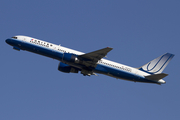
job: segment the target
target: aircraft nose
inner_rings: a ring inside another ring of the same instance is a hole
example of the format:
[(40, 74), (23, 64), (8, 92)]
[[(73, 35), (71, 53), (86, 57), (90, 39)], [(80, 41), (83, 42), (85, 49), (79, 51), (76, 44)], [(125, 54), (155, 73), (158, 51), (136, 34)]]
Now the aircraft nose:
[(10, 44), (11, 40), (9, 39), (7, 39), (4, 41), (8, 44)]

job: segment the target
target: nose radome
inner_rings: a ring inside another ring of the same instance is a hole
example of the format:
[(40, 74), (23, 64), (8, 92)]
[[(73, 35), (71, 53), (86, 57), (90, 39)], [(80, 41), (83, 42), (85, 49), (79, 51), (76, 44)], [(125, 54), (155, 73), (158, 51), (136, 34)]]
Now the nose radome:
[(8, 41), (10, 40), (6, 39), (5, 41), (8, 45)]
[(8, 44), (10, 44), (11, 40), (9, 39), (7, 39), (4, 41)]

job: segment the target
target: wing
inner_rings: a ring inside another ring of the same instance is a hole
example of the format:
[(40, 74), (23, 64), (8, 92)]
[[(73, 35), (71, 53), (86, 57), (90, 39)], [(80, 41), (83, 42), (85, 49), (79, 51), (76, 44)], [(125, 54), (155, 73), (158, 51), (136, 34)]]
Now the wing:
[(106, 48), (105, 48), (92, 52), (77, 56), (79, 57), (77, 58), (79, 58), (84, 61), (83, 62), (82, 65), (83, 63), (86, 67), (90, 67), (90, 66), (92, 67), (96, 67), (96, 63), (101, 59), (106, 56), (108, 52), (112, 50), (113, 48), (108, 47)]

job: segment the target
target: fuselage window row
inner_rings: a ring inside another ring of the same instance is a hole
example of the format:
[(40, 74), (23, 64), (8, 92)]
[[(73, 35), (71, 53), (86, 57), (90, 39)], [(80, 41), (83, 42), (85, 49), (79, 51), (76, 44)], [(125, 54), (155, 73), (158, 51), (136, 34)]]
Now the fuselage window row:
[[(49, 44), (49, 43), (44, 42), (42, 41), (32, 40), (29, 42), (36, 44), (47, 47), (49, 47)], [(52, 44), (50, 44), (50, 46), (52, 46)], [(43, 45), (43, 43), (44, 43), (44, 44)]]
[[(31, 41), (33, 40), (29, 41), (35, 44), (37, 44), (42, 46), (49, 47), (49, 43), (44, 42), (44, 45), (43, 42), (38, 41), (37, 43), (37, 40)], [(66, 50), (59, 49), (57, 50), (65, 53), (69, 53), (71, 52), (64, 51)], [(50, 44), (51, 47), (54, 45)]]
[(104, 62), (100, 61), (100, 63), (113, 67), (124, 70), (130, 72), (131, 72), (131, 69), (129, 68), (125, 68), (114, 65)]

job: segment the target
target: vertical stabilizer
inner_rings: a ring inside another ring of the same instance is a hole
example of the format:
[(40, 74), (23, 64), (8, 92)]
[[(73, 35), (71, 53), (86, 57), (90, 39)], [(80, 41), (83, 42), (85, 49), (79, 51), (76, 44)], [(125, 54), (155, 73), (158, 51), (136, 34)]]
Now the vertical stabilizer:
[(141, 70), (150, 74), (157, 74), (162, 73), (162, 72), (174, 56), (174, 55), (170, 53), (167, 53), (155, 59), (139, 68), (139, 70)]

